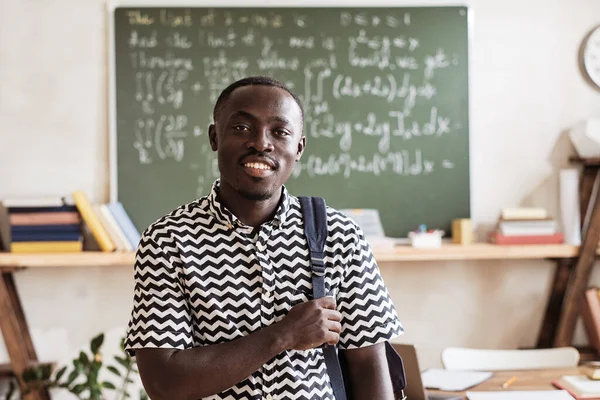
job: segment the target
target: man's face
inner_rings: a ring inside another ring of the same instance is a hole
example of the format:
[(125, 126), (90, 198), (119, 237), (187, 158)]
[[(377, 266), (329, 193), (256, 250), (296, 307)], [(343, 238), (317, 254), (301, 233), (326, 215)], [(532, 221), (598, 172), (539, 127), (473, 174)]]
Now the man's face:
[(276, 87), (258, 85), (241, 87), (234, 90), (222, 108), (214, 124), (209, 127), (211, 148), (217, 152), (222, 191), (231, 189), (246, 199), (255, 200), (265, 200), (279, 194), (282, 186), (292, 173), (296, 161), (300, 159), (305, 145), (305, 138), (302, 134), (303, 122), (300, 108), (291, 95), (284, 90)]

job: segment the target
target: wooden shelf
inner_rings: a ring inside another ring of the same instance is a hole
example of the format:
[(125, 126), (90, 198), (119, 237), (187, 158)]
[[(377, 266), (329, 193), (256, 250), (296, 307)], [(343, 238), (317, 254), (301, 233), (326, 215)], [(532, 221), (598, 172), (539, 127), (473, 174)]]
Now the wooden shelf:
[(542, 259), (571, 258), (577, 256), (579, 247), (577, 246), (565, 244), (555, 245), (526, 245), (516, 246), (498, 245), (483, 243), (477, 243), (469, 245), (464, 245), (446, 244), (437, 249), (416, 249), (409, 246), (397, 246), (392, 249), (373, 249), (378, 263), (402, 261), (433, 261), (456, 260), (494, 260), (517, 259)]
[[(409, 246), (396, 246), (392, 248), (374, 248), (374, 253), (378, 263), (387, 263), (407, 261), (479, 260), (534, 259), (552, 259), (577, 257), (579, 247), (567, 244), (555, 245), (533, 245), (511, 246), (478, 243), (470, 245), (464, 245), (445, 244), (439, 249), (416, 249)], [(96, 252), (84, 252), (80, 253), (48, 253), (32, 254), (0, 253), (0, 268), (21, 267), (82, 267), (105, 266), (124, 266), (131, 267), (134, 262), (134, 254), (119, 252), (112, 253)]]
[(68, 267), (121, 266), (132, 266), (134, 262), (134, 254), (126, 252), (112, 252), (114, 253), (102, 252), (85, 251), (78, 253), (33, 253), (29, 254), (19, 253), (0, 253), (0, 267), (30, 267), (34, 268), (41, 267)]

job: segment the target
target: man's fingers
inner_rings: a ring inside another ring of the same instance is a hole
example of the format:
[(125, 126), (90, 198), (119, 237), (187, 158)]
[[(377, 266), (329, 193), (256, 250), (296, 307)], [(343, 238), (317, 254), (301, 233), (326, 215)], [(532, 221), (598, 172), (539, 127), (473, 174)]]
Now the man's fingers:
[(339, 334), (341, 331), (341, 323), (340, 323), (336, 321), (330, 320), (328, 326), (328, 330)]
[(320, 306), (327, 309), (335, 310), (336, 308), (336, 302), (334, 297), (332, 296), (324, 296), (326, 297), (322, 297), (315, 300), (319, 306)]
[(334, 345), (338, 343), (339, 339), (339, 334), (335, 332), (331, 331), (330, 330), (326, 336), (326, 342), (330, 345)]

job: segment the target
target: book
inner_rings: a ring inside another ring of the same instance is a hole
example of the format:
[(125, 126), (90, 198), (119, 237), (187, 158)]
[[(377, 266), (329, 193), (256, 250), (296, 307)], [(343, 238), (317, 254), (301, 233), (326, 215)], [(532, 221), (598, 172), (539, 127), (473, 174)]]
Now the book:
[(500, 221), (498, 225), (499, 232), (506, 236), (525, 236), (548, 235), (552, 235), (557, 233), (558, 227), (557, 222), (552, 219), (547, 219), (545, 220), (516, 220)]
[(123, 206), (120, 202), (112, 202), (108, 204), (107, 203), (107, 207), (124, 233), (128, 240), (134, 250), (136, 249), (141, 239), (141, 235), (133, 223)]
[(581, 301), (581, 312), (585, 330), (590, 345), (598, 351), (600, 351), (600, 303), (599, 292), (597, 288), (588, 288), (583, 294)]
[(110, 252), (115, 250), (115, 246), (106, 230), (103, 226), (99, 218), (94, 211), (92, 205), (84, 192), (80, 191), (75, 191), (72, 196), (76, 206), (85, 222), (89, 228), (93, 236), (102, 250), (106, 252)]
[(33, 207), (37, 208), (48, 207), (60, 207), (67, 204), (67, 200), (65, 197), (57, 196), (48, 196), (44, 197), (33, 197), (23, 198), (3, 199), (2, 202), (3, 206), (7, 208), (18, 207), (16, 208), (25, 207)]
[(580, 367), (581, 371), (589, 378), (593, 380), (600, 380), (600, 361), (589, 361), (584, 364), (584, 365)]
[(97, 212), (103, 225), (107, 231), (112, 240), (115, 244), (116, 250), (121, 251), (132, 251), (133, 249), (125, 235), (117, 223), (105, 204), (101, 204), (93, 207)]
[(78, 210), (75, 205), (61, 205), (63, 206), (49, 207), (8, 207), (7, 209), (10, 214), (25, 213), (49, 212), (77, 212)]
[(81, 252), (83, 248), (83, 244), (82, 241), (71, 241), (69, 242), (18, 242), (10, 244), (10, 251), (14, 253), (43, 253), (66, 252)]
[(81, 233), (80, 225), (76, 224), (66, 224), (62, 225), (14, 225), (10, 228), (12, 234), (25, 233), (25, 234), (30, 233)]
[(600, 381), (590, 379), (584, 375), (566, 375), (552, 382), (558, 388), (568, 391), (577, 400), (581, 399), (592, 400), (600, 399)]
[(559, 244), (564, 243), (564, 235), (561, 233), (556, 233), (552, 235), (538, 235), (516, 236), (506, 236), (499, 232), (492, 232), (489, 237), (490, 242), (500, 245), (506, 245), (549, 244)]
[(503, 208), (501, 211), (501, 218), (505, 220), (521, 220), (544, 219), (548, 218), (548, 213), (546, 209), (537, 207), (510, 207), (508, 208)]
[(80, 215), (77, 211), (65, 212), (59, 212), (43, 212), (21, 213), (12, 213), (8, 216), (9, 224), (13, 226), (20, 225), (58, 225), (81, 224), (81, 219)]
[(11, 243), (20, 242), (49, 242), (72, 241), (79, 241), (83, 238), (81, 232), (17, 232), (16, 234), (14, 231), (11, 235)]

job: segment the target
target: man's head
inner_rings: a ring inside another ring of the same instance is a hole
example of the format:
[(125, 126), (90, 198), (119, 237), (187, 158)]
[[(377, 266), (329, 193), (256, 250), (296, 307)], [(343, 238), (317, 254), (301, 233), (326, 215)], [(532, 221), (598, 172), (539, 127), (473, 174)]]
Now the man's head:
[(213, 114), (214, 122), (209, 128), (209, 133), (211, 148), (216, 151), (221, 178), (221, 192), (230, 196), (239, 196), (245, 199), (259, 201), (269, 199), (280, 194), (281, 186), (287, 181), (293, 170), (295, 162), (299, 160), (304, 150), (306, 140), (303, 134), (303, 109), (298, 97), (278, 81), (265, 77), (251, 77), (236, 81), (223, 91), (216, 102)]

